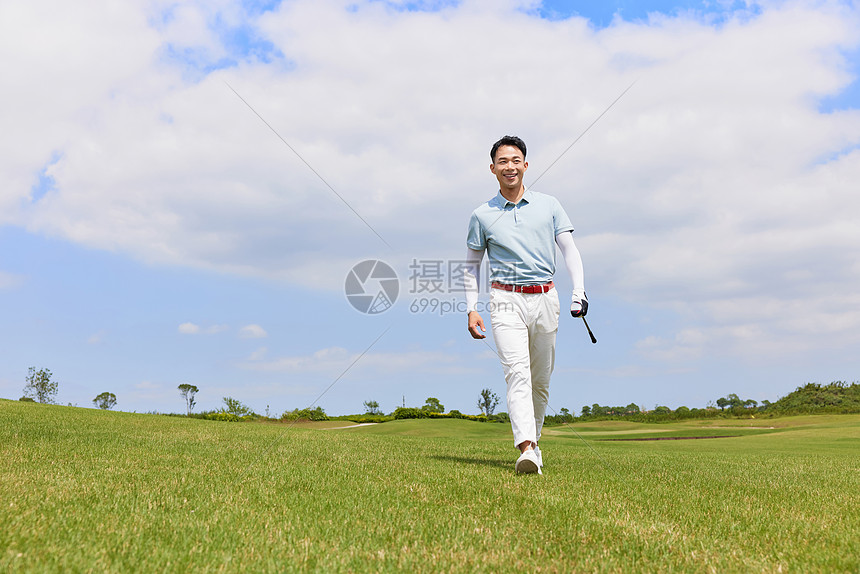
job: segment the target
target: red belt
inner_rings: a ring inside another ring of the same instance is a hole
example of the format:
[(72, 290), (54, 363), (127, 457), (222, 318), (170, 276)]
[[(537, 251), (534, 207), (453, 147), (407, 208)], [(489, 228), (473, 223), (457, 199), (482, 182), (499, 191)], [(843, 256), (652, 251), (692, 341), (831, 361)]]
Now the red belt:
[(538, 285), (518, 285), (504, 284), (495, 282), (491, 283), (491, 287), (493, 288), (521, 293), (533, 294), (534, 293), (546, 293), (554, 287), (554, 284), (551, 280), (550, 282)]

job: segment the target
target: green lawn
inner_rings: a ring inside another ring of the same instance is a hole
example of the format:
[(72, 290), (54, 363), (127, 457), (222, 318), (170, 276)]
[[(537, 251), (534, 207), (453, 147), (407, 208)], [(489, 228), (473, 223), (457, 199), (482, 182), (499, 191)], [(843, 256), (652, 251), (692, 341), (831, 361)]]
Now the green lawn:
[[(394, 422), (335, 431), (298, 425), (231, 423), (0, 401), (0, 510), (0, 571), (137, 571), (502, 572), (860, 572), (860, 415), (767, 419), (760, 421), (692, 421), (670, 425), (592, 423), (574, 426), (588, 446), (567, 427), (548, 428), (544, 438), (545, 476), (518, 476), (512, 471), (515, 454), (507, 425), (446, 419)], [(631, 442), (602, 439), (706, 433), (743, 435), (725, 439)]]

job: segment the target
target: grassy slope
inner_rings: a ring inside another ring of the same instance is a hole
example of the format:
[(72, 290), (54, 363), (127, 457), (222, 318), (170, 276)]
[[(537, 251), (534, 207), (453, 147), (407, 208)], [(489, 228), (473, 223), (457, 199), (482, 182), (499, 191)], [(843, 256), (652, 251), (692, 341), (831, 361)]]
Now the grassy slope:
[[(0, 401), (0, 484), (4, 493), (0, 516), (0, 570), (25, 571), (239, 571), (545, 571), (858, 571), (860, 564), (860, 415), (771, 419), (761, 426), (781, 426), (764, 434), (713, 440), (638, 442), (592, 442), (591, 437), (607, 438), (649, 426), (595, 423), (576, 427), (613, 470), (609, 470), (586, 444), (558, 426), (541, 441), (546, 461), (545, 476), (515, 476), (509, 427), (454, 420), (401, 421), (345, 430), (322, 430), (262, 424), (214, 422)], [(677, 425), (653, 425), (670, 432), (709, 426), (699, 420)]]

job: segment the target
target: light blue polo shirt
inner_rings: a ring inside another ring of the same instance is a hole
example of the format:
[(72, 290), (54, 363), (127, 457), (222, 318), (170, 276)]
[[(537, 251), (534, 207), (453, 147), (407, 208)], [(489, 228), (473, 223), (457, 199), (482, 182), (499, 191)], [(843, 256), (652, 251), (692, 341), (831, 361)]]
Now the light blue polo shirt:
[(546, 283), (552, 280), (555, 272), (556, 247), (555, 238), (559, 233), (574, 230), (571, 222), (558, 200), (554, 197), (527, 189), (517, 205), (509, 201), (499, 192), (494, 198), (476, 208), (470, 218), (466, 245), (473, 250), (486, 250), (489, 262), (491, 281), (509, 284), (525, 285)]

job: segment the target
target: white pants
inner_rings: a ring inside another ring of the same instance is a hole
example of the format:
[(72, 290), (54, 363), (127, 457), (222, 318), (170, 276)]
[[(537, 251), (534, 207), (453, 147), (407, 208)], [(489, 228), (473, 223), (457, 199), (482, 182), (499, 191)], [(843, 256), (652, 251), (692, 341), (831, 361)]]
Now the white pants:
[(511, 421), (515, 446), (527, 441), (538, 443), (548, 402), (550, 377), (554, 367), (555, 347), (559, 318), (559, 301), (557, 292), (554, 288), (545, 293), (527, 294), (491, 289), (491, 313), (492, 331), (507, 383), (507, 407)]

